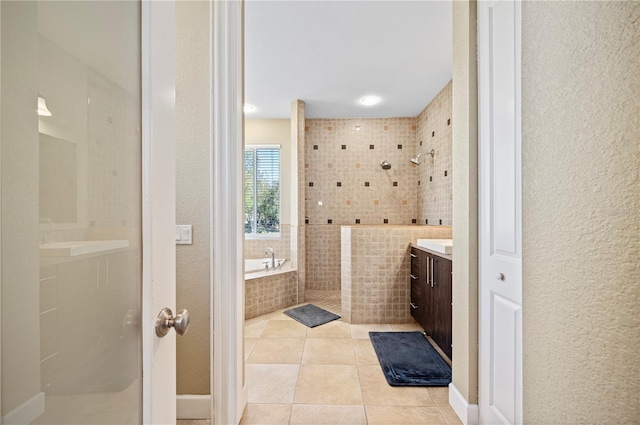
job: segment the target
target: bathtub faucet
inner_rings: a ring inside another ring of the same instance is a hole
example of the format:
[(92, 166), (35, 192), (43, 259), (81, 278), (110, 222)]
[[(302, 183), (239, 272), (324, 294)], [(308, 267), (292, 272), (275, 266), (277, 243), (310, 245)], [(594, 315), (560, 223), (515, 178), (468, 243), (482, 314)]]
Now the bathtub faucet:
[(265, 255), (269, 253), (271, 254), (271, 265), (272, 269), (275, 269), (275, 256), (273, 248), (270, 247), (265, 250)]

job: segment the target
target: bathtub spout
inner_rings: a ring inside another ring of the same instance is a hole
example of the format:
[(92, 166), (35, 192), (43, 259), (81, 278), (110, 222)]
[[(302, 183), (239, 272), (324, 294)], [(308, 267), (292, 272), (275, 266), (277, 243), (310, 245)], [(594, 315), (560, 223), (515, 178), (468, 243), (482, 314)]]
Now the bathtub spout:
[(265, 250), (265, 255), (270, 253), (271, 255), (271, 268), (274, 269), (275, 269), (276, 265), (275, 264), (275, 254), (273, 248), (270, 247)]

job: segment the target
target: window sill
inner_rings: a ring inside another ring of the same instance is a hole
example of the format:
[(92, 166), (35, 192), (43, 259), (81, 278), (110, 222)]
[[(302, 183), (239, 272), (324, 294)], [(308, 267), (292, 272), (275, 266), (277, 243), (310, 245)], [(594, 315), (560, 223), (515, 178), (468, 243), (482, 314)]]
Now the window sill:
[(245, 240), (273, 240), (280, 239), (281, 237), (281, 233), (276, 233), (278, 234), (272, 233), (274, 234), (245, 234)]

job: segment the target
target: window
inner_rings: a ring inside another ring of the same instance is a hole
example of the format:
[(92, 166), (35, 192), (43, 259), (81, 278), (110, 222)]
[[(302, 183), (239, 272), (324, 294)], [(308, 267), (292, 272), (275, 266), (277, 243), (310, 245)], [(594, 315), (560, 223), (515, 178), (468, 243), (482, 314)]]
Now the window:
[(245, 235), (256, 236), (279, 236), (280, 232), (280, 146), (260, 145), (258, 146), (246, 146), (244, 157), (244, 189)]

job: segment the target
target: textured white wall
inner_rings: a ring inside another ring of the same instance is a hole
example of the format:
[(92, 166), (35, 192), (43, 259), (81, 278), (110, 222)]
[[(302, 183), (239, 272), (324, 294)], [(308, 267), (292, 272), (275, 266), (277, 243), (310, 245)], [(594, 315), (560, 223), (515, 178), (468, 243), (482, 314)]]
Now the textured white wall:
[(523, 285), (524, 423), (607, 424), (638, 423), (640, 416), (640, 319), (639, 315), (640, 275), (640, 107), (640, 2), (523, 2), (522, 57), (523, 207)]
[(177, 131), (176, 224), (193, 224), (193, 245), (180, 245), (176, 246), (177, 264), (177, 308), (188, 308), (192, 319), (189, 332), (177, 340), (177, 394), (210, 394), (210, 360), (209, 349), (211, 336), (209, 315), (210, 273), (209, 174), (210, 113), (209, 102), (210, 73), (209, 62), (209, 3), (198, 1), (176, 1), (176, 99)]

